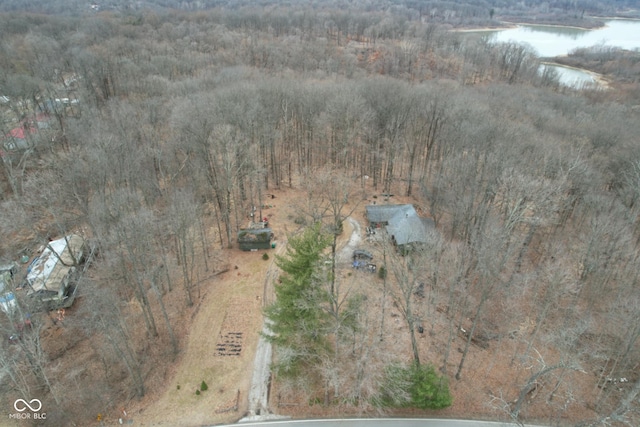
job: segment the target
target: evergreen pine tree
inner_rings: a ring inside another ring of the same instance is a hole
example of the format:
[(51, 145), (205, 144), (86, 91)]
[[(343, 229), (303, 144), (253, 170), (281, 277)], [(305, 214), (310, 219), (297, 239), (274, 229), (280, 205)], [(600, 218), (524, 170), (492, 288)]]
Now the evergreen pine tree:
[(293, 237), (289, 240), (287, 254), (283, 256), (276, 256), (276, 263), (282, 271), (280, 282), (275, 289), (276, 301), (266, 309), (266, 315), (271, 322), (270, 328), (272, 332), (271, 341), (282, 348), (288, 348), (291, 356), (281, 371), (293, 373), (305, 362), (309, 362), (328, 347), (323, 332), (323, 328), (327, 321), (327, 315), (321, 306), (327, 299), (326, 292), (321, 289), (314, 280), (323, 251), (331, 243), (331, 237), (321, 231), (320, 223), (305, 230), (301, 235)]

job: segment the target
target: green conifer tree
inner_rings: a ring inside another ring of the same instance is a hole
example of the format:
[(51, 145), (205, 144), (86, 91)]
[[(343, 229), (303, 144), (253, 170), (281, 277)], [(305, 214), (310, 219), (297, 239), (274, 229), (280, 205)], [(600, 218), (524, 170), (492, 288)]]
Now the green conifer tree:
[(326, 293), (314, 279), (314, 275), (318, 270), (323, 250), (331, 243), (331, 237), (321, 231), (321, 226), (318, 224), (305, 230), (301, 235), (290, 238), (286, 256), (276, 256), (276, 263), (282, 271), (280, 282), (275, 289), (276, 301), (266, 309), (266, 315), (271, 322), (270, 328), (272, 332), (270, 339), (275, 345), (288, 349), (289, 358), (281, 361), (280, 372), (294, 374), (305, 364), (311, 362), (328, 348), (323, 330), (328, 317), (321, 305), (327, 301)]

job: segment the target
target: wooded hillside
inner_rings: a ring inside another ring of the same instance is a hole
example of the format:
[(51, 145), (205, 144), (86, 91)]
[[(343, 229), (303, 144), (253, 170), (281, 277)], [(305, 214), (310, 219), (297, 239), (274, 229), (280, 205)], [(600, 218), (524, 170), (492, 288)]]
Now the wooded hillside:
[[(253, 206), (261, 204), (269, 190), (317, 182), (320, 170), (335, 170), (357, 186), (371, 185), (376, 191), (413, 196), (443, 236), (422, 274), (457, 327), (471, 320), (475, 333), (500, 334), (504, 340), (527, 320), (535, 325), (515, 349), (510, 362), (531, 365), (531, 384), (546, 375), (549, 406), (571, 401), (570, 393), (554, 402), (553, 384), (571, 380), (571, 371), (588, 376), (593, 389), (585, 419), (570, 422), (637, 426), (640, 385), (640, 302), (638, 269), (640, 233), (640, 92), (637, 81), (626, 81), (625, 91), (574, 91), (560, 86), (551, 75), (538, 75), (538, 60), (527, 48), (514, 44), (492, 45), (400, 12), (292, 8), (213, 10), (194, 13), (96, 12), (80, 18), (24, 14), (0, 15), (0, 77), (2, 153), (0, 185), (0, 259), (16, 260), (54, 237), (81, 232), (99, 254), (82, 280), (84, 338), (101, 337), (92, 342), (94, 362), (104, 364), (104, 376), (63, 379), (54, 361), (65, 353), (48, 354), (37, 336), (21, 341), (19, 354), (3, 343), (0, 364), (8, 374), (3, 402), (36, 386), (48, 390), (50, 422), (62, 425), (83, 415), (93, 417), (106, 405), (144, 396), (152, 371), (143, 362), (152, 355), (157, 364), (168, 367), (182, 348), (164, 304), (193, 305), (199, 292), (195, 263), (202, 258), (209, 275), (225, 267), (221, 253), (232, 247)], [(14, 150), (5, 145), (16, 128), (23, 131), (26, 146)], [(505, 404), (504, 416), (518, 417), (523, 400), (516, 407)], [(447, 354), (431, 363), (446, 370)], [(459, 363), (458, 378), (475, 367)], [(3, 327), (10, 334), (16, 320), (10, 318)], [(547, 422), (568, 423), (561, 415)]]

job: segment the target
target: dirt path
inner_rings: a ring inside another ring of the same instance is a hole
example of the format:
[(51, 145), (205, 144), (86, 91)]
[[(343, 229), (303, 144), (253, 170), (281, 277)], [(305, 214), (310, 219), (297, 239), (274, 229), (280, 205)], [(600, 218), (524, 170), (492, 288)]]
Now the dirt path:
[[(249, 396), (249, 405), (248, 416), (242, 420), (258, 420), (263, 419), (260, 417), (269, 413), (268, 404), (268, 391), (270, 375), (270, 366), (272, 355), (272, 345), (262, 335), (259, 340), (254, 363), (253, 374)], [(267, 320), (265, 320), (263, 327), (262, 334), (267, 336), (270, 332)]]
[[(248, 398), (248, 414), (240, 421), (257, 421), (269, 419), (270, 411), (268, 405), (269, 384), (271, 375), (270, 367), (272, 358), (272, 345), (263, 337), (270, 334), (268, 319), (263, 321), (262, 334), (259, 338), (253, 366), (253, 373)], [(264, 289), (264, 300), (265, 304), (269, 303), (273, 297), (273, 285), (279, 274), (279, 270), (276, 265), (274, 260), (271, 264), (265, 278)], [(285, 252), (286, 243), (281, 242), (277, 252), (279, 255)]]
[(353, 252), (357, 248), (360, 243), (362, 239), (361, 234), (361, 227), (358, 221), (357, 221), (351, 217), (347, 218), (347, 219), (352, 229), (351, 235), (349, 239), (342, 249), (338, 252), (337, 257), (337, 261), (340, 263), (349, 263), (351, 259)]

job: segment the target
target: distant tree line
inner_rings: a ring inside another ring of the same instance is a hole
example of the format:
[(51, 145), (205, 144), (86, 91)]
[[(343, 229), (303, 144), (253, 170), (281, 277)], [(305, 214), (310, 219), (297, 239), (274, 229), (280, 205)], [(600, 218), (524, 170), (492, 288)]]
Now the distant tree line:
[(73, 0), (55, 0), (44, 2), (40, 0), (1, 0), (0, 12), (24, 12), (79, 16), (92, 15), (104, 11), (135, 14), (144, 11), (166, 12), (173, 11), (196, 11), (222, 9), (235, 12), (252, 10), (255, 12), (269, 8), (269, 15), (280, 15), (280, 10), (307, 12), (307, 16), (317, 11), (346, 11), (350, 14), (359, 14), (363, 12), (372, 12), (392, 15), (402, 20), (426, 20), (433, 23), (444, 23), (456, 26), (461, 25), (481, 25), (496, 24), (501, 18), (521, 19), (525, 20), (533, 16), (553, 22), (565, 22), (574, 24), (584, 18), (584, 14), (599, 16), (611, 16), (621, 13), (628, 17), (637, 16), (638, 0), (621, 0), (613, 2), (602, 0), (559, 0), (555, 1), (531, 0), (524, 2), (515, 2), (507, 0), (471, 0), (457, 1), (429, 0), (425, 1), (403, 0), (347, 1), (343, 0), (296, 2), (277, 0), (242, 0), (238, 1), (220, 0), (150, 0), (142, 2), (135, 2), (119, 0), (105, 0), (98, 2), (88, 2)]

